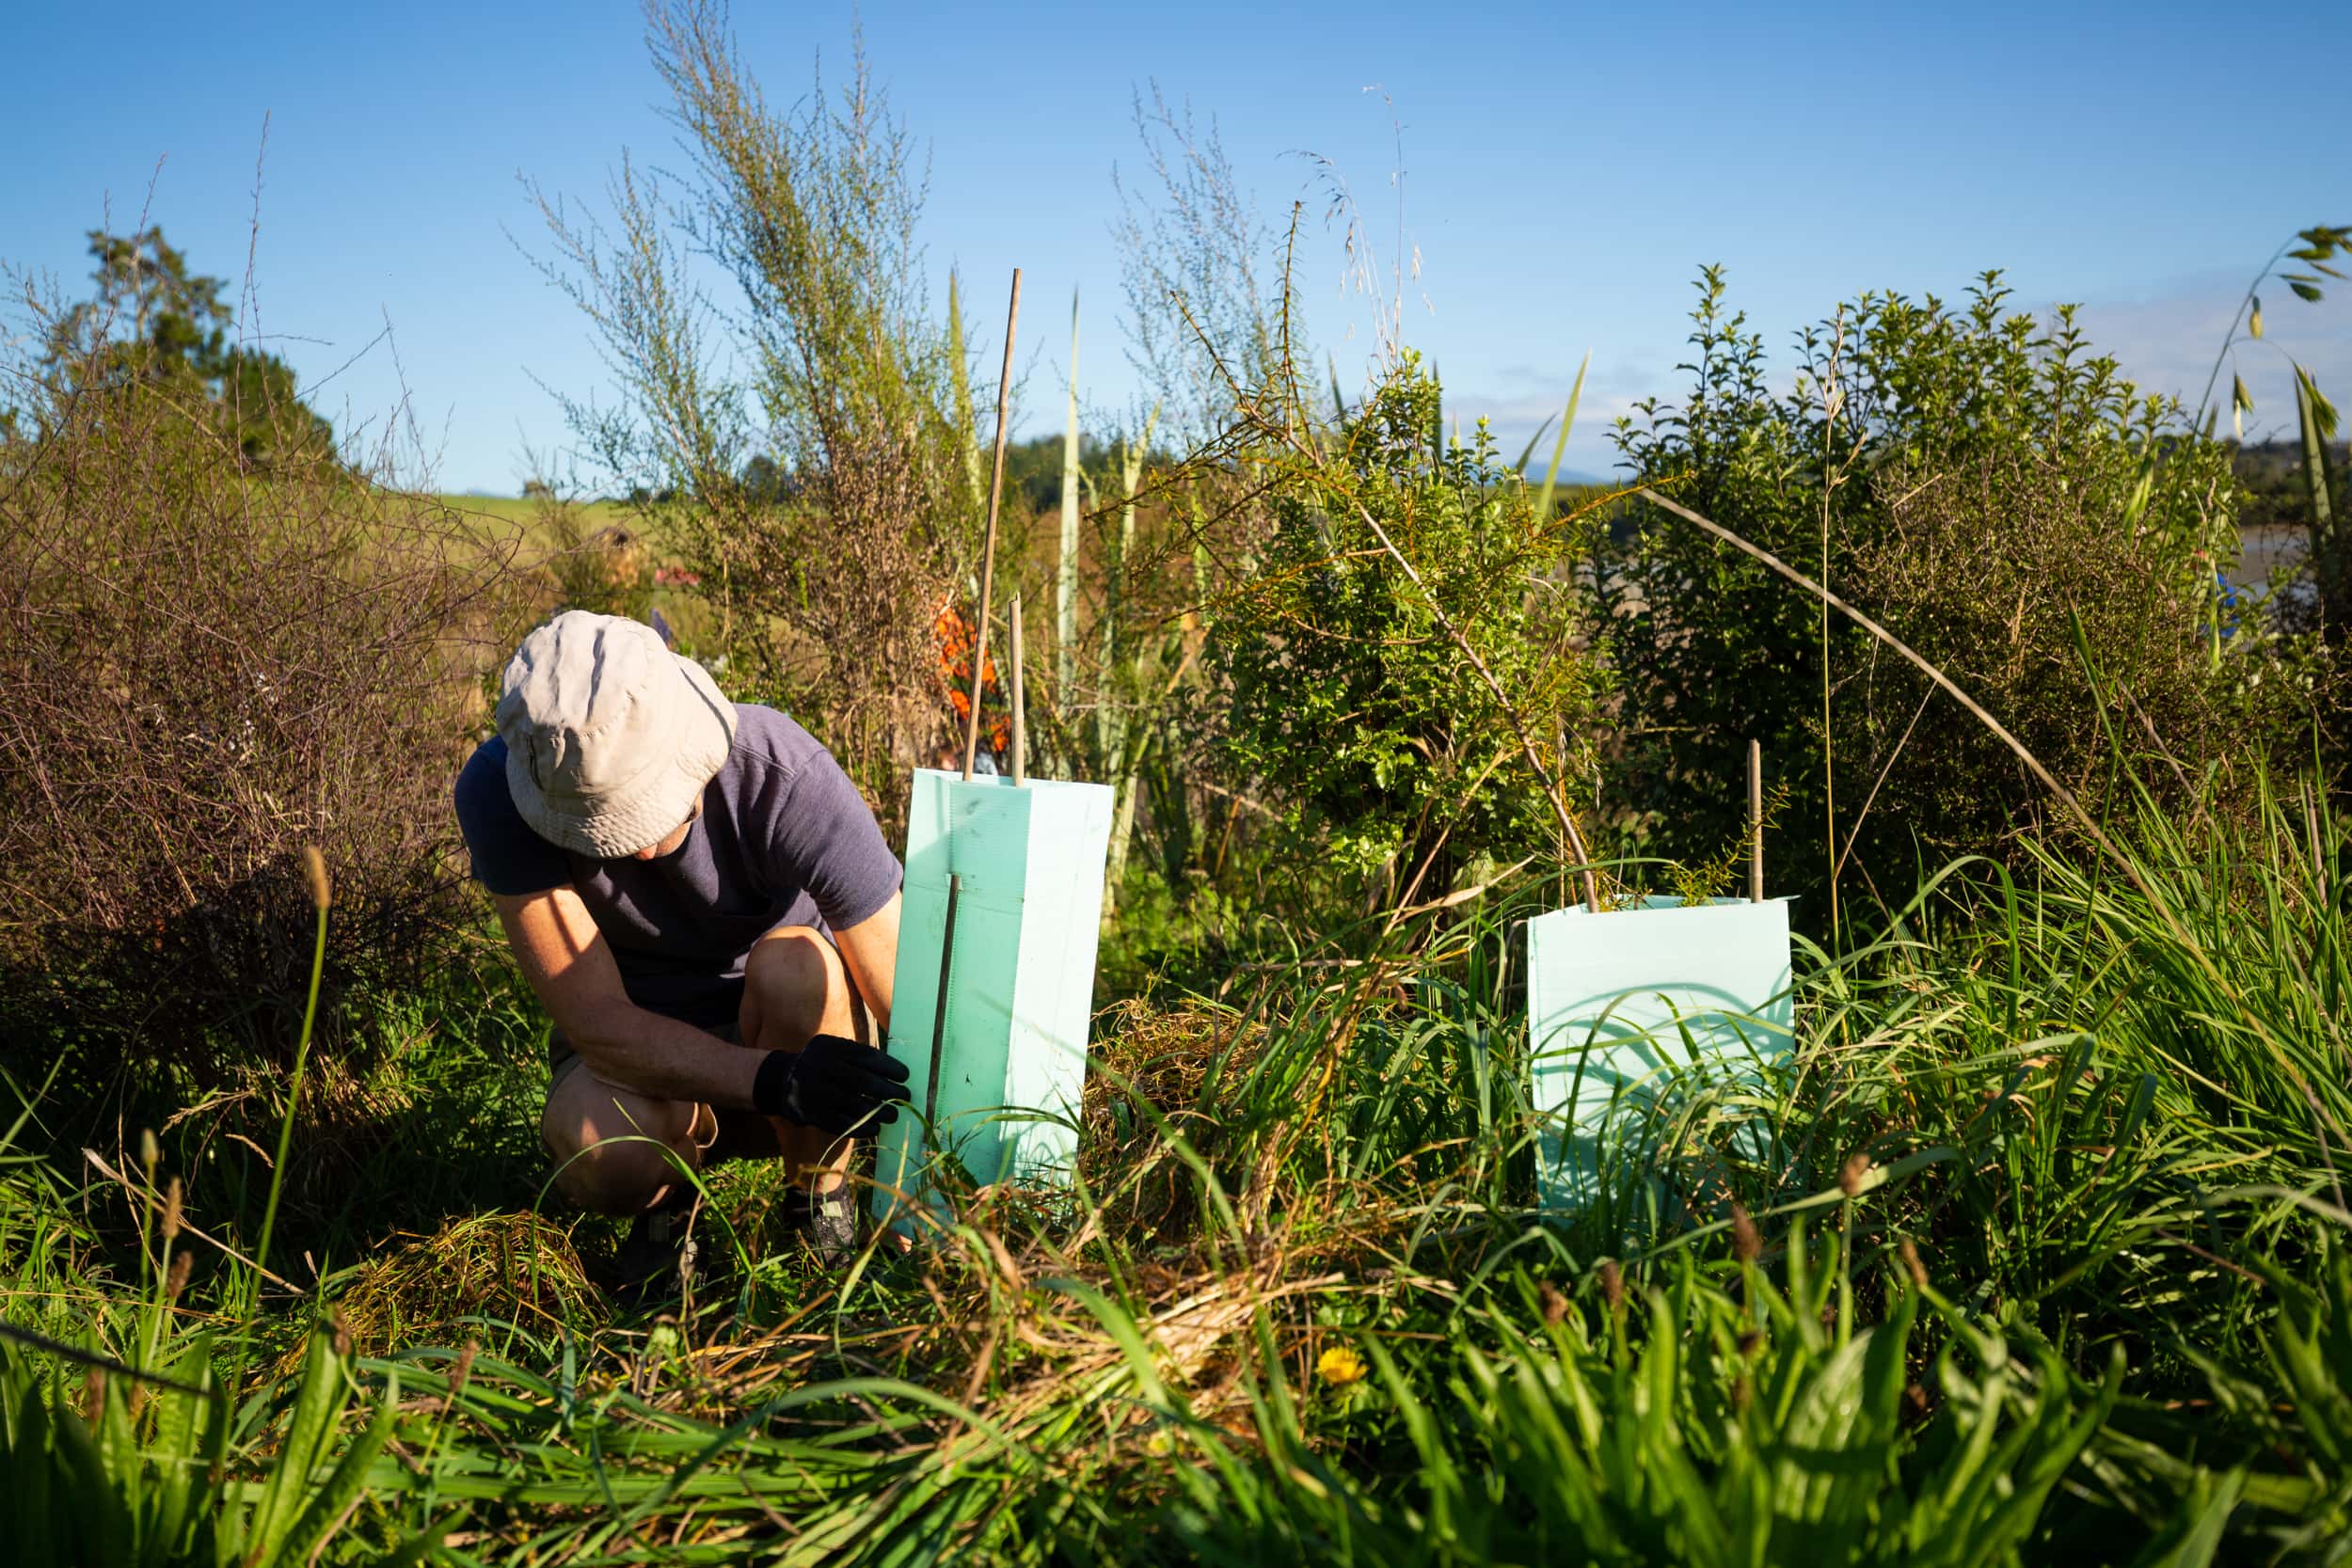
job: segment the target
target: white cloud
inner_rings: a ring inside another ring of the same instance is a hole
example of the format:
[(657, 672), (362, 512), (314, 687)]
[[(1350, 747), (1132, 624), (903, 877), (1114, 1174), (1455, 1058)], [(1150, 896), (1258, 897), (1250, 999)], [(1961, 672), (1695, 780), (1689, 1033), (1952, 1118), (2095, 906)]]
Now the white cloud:
[[(2192, 413), (2197, 406), (2246, 287), (2245, 277), (2199, 275), (2173, 279), (2142, 297), (2086, 301), (2077, 318), (2095, 350), (2112, 356), (2125, 373), (2146, 391), (2176, 396)], [(2227, 432), (2232, 374), (2242, 377), (2256, 406), (2245, 424), (2249, 440), (2295, 435), (2296, 419), (2290, 356), (2309, 370), (2321, 390), (2341, 404), (2352, 398), (2352, 285), (2331, 284), (2323, 302), (2300, 301), (2275, 280), (2259, 290), (2264, 309), (2265, 339), (2237, 343), (2214, 384), (2212, 405), (2221, 411), (2218, 428)]]

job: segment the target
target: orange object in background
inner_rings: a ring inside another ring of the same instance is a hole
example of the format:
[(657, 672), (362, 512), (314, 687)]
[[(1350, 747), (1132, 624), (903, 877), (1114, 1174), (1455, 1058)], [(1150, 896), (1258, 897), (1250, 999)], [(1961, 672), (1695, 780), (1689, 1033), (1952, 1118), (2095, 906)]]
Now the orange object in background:
[[(972, 617), (952, 597), (944, 601), (933, 624), (938, 652), (938, 671), (955, 718), (957, 752), (960, 759), (962, 735), (970, 721), (975, 628)], [(1001, 754), (1010, 744), (1009, 717), (1001, 688), (995, 659), (992, 654), (985, 662), (981, 743), (984, 750)]]

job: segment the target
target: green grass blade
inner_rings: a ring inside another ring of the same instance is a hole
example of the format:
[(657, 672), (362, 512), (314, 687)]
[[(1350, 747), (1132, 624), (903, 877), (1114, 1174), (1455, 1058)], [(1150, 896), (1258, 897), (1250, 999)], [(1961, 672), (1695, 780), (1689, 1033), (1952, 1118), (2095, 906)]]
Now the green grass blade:
[(1544, 482), (1537, 499), (1535, 516), (1538, 527), (1549, 527), (1552, 521), (1552, 504), (1559, 473), (1581, 399), (1581, 389), (1588, 372), (1591, 356), (1589, 349), (1581, 363), (1560, 420), (1560, 427)]
[(400, 1403), (397, 1380), (389, 1383), (376, 1412), (367, 1427), (352, 1440), (336, 1467), (291, 1526), (273, 1560), (285, 1564), (309, 1563), (355, 1504), (365, 1481), (371, 1464), (391, 1436)]

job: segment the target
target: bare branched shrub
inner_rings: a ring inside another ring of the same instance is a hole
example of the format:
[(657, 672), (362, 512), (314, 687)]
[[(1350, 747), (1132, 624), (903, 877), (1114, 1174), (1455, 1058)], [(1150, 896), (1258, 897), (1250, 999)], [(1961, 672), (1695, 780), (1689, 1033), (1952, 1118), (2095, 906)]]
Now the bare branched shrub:
[(327, 965), (330, 985), (428, 961), (457, 897), (447, 789), (483, 716), (480, 673), (514, 628), (501, 623), (510, 578), (453, 513), (378, 486), (324, 452), (257, 477), (232, 426), (189, 416), (179, 388), (158, 381), (16, 365), (3, 400), (18, 404), (17, 435), (0, 443), (0, 1039), (31, 1054), (69, 1038), (102, 1067), (109, 1056), (215, 1083), (241, 1049), (289, 1045), (309, 975), (314, 913), (297, 856), (305, 844), (323, 847), (336, 890)]
[[(1846, 581), (1860, 602), (1880, 606), (1890, 628), (1934, 654), (1944, 671), (2008, 723), (2051, 771), (2079, 796), (2096, 799), (2121, 748), (2156, 796), (2182, 807), (2245, 795), (2264, 750), (2297, 734), (2297, 715), (2332, 695), (2295, 677), (2316, 672), (2216, 649), (2211, 638), (2186, 634), (2209, 602), (2211, 567), (2152, 527), (2132, 527), (2096, 451), (2006, 448), (1937, 463), (1892, 463), (1870, 480), (1884, 523), (1854, 542)], [(1870, 801), (1870, 816), (1852, 819), (1860, 863), (1901, 864), (1921, 843), (1936, 855), (2000, 851), (2020, 834), (2066, 824), (2043, 819), (2045, 797), (2004, 745), (1906, 664), (1873, 649), (1840, 685), (1835, 739)], [(2224, 453), (2199, 448), (2176, 453), (2176, 462), (2204, 464), (2225, 490)], [(2244, 642), (2261, 636), (2250, 619), (2229, 633)]]
[(1214, 121), (1201, 128), (1188, 103), (1172, 106), (1156, 84), (1135, 98), (1134, 118), (1148, 180), (1135, 182), (1114, 170), (1121, 209), (1114, 232), (1120, 245), (1130, 360), (1161, 409), (1164, 432), (1180, 445), (1198, 446), (1223, 433), (1238, 418), (1235, 387), (1262, 385), (1271, 376), (1279, 354), (1273, 322), (1279, 289), (1267, 286), (1265, 271), (1276, 259), (1277, 237), (1239, 184)]
[[(547, 270), (584, 310), (628, 401), (619, 410), (571, 404), (567, 412), (594, 458), (645, 501), (646, 516), (719, 607), (739, 692), (775, 698), (812, 726), (879, 803), (901, 800), (905, 775), (946, 731), (931, 634), (946, 591), (976, 563), (978, 476), (960, 323), (933, 321), (914, 228), (923, 196), (911, 141), (859, 56), (845, 90), (817, 89), (789, 114), (771, 109), (737, 51), (721, 8), (696, 0), (648, 7), (648, 43), (692, 160), (683, 191), (674, 197), (625, 160), (608, 190), (612, 228), (539, 197), (554, 249)], [(691, 262), (715, 261), (732, 295), (721, 310), (700, 288)]]

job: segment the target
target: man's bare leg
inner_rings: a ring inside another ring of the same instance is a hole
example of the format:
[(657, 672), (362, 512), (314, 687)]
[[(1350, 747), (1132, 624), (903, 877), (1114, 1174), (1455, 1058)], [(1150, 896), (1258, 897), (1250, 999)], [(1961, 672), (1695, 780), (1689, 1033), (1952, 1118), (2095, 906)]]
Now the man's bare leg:
[(664, 1207), (684, 1181), (677, 1165), (697, 1171), (717, 1132), (716, 1118), (707, 1105), (651, 1098), (598, 1080), (583, 1060), (575, 1057), (563, 1067), (550, 1087), (543, 1119), (543, 1138), (557, 1165), (555, 1180), (559, 1190), (584, 1208), (602, 1213), (635, 1214)]
[[(850, 1141), (792, 1121), (743, 1112), (715, 1113), (708, 1105), (654, 1098), (598, 1080), (585, 1062), (574, 1057), (550, 1087), (543, 1120), (543, 1139), (558, 1165), (557, 1185), (569, 1198), (596, 1212), (632, 1214), (653, 1211), (672, 1201), (681, 1180), (677, 1163), (696, 1171), (711, 1156), (785, 1158), (796, 1180), (831, 1193), (843, 1182), (850, 1153)], [(874, 1043), (874, 1027), (831, 943), (810, 927), (786, 927), (763, 937), (748, 958), (739, 1037), (749, 1047), (798, 1052), (815, 1034), (828, 1033)]]
[[(810, 927), (789, 927), (764, 935), (747, 957), (744, 998), (739, 1017), (739, 1036), (745, 1045), (760, 1049), (798, 1052), (817, 1034), (828, 1034), (878, 1045), (872, 1022), (831, 942)], [(820, 1192), (833, 1192), (844, 1182), (851, 1152), (851, 1140), (779, 1117), (769, 1117), (780, 1154), (788, 1161), (794, 1180)]]

